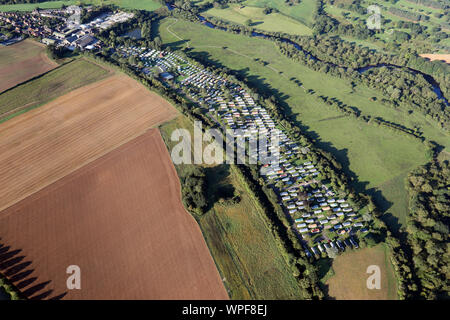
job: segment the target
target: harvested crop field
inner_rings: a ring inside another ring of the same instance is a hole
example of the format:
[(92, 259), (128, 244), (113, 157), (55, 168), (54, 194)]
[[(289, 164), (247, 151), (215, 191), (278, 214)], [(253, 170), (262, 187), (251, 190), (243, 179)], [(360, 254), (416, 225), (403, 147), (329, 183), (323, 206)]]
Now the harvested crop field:
[[(340, 300), (390, 300), (397, 299), (397, 285), (392, 265), (385, 245), (381, 244), (371, 248), (365, 248), (351, 251), (343, 254), (334, 259), (332, 266), (335, 274), (327, 282), (330, 297)], [(381, 278), (381, 289), (368, 289), (366, 281), (373, 273), (366, 273), (369, 265), (374, 265), (379, 266)]]
[(101, 80), (113, 74), (113, 71), (88, 59), (75, 59), (75, 60), (65, 64), (41, 76), (19, 85), (0, 94), (0, 123), (13, 117), (45, 104), (54, 99), (81, 87)]
[[(97, 299), (227, 299), (226, 291), (197, 224), (193, 218), (182, 206), (179, 180), (169, 154), (157, 129), (152, 129), (147, 132), (2, 212), (0, 216), (0, 242), (8, 247), (5, 254), (11, 263), (0, 263), (0, 270), (30, 298)], [(78, 265), (81, 271), (81, 290), (68, 290), (66, 286), (66, 268), (70, 265)]]
[(437, 60), (444, 61), (449, 64), (450, 64), (450, 54), (420, 54), (421, 57), (427, 58), (431, 61)]
[(37, 42), (30, 40), (25, 40), (10, 46), (2, 47), (0, 45), (0, 93), (16, 85), (32, 78), (48, 71), (58, 66), (58, 64), (47, 56), (45, 46)]
[(78, 89), (60, 97), (44, 106), (33, 110), (0, 124), (0, 211), (63, 177), (91, 161), (96, 159), (126, 142), (144, 133), (150, 128), (170, 119), (177, 114), (176, 109), (159, 96), (149, 91), (139, 83), (124, 75), (117, 75)]

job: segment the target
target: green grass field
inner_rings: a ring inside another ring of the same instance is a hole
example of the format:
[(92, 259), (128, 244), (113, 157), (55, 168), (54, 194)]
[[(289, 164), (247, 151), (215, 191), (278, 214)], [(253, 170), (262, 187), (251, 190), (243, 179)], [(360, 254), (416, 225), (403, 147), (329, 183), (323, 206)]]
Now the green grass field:
[(315, 9), (316, 3), (314, 0), (302, 0), (300, 4), (290, 6), (283, 0), (248, 0), (242, 3), (245, 5), (264, 8), (265, 7), (275, 8), (281, 13), (292, 18), (301, 22), (306, 25), (310, 26), (313, 22), (313, 13)]
[(63, 0), (61, 1), (49, 1), (38, 3), (22, 4), (4, 5), (0, 5), (0, 11), (6, 12), (11, 11), (31, 11), (38, 7), (42, 9), (48, 9), (61, 8), (62, 4), (69, 5), (91, 4), (98, 5), (104, 4), (106, 5), (110, 4), (114, 4), (120, 7), (128, 9), (135, 9), (151, 11), (155, 10), (161, 7), (161, 4), (155, 1), (151, 0)]
[[(339, 79), (310, 69), (303, 65), (294, 62), (281, 54), (272, 42), (263, 39), (247, 37), (205, 27), (201, 25), (183, 21), (176, 22), (172, 19), (165, 19), (158, 29), (165, 44), (176, 47), (186, 46), (188, 41), (194, 53), (245, 75), (250, 83), (265, 90), (269, 87), (282, 98), (296, 116), (301, 126), (319, 139), (319, 145), (334, 154), (343, 165), (348, 174), (353, 175), (358, 181), (354, 186), (359, 190), (367, 190), (376, 197), (383, 209), (399, 219), (400, 223), (404, 223), (408, 208), (402, 205), (407, 194), (401, 177), (414, 168), (426, 162), (425, 151), (423, 144), (415, 140), (343, 115), (305, 92), (304, 88), (315, 90), (317, 95), (321, 94), (336, 98), (349, 105), (357, 107), (365, 114), (380, 116), (387, 120), (410, 127), (417, 125), (423, 130), (425, 137), (436, 141), (448, 148), (450, 140), (435, 124), (420, 114), (407, 115), (407, 110), (397, 110), (376, 101), (370, 101), (369, 97), (377, 97), (379, 102), (381, 96), (378, 92), (361, 85), (353, 88), (348, 80)], [(269, 63), (266, 67), (253, 59), (257, 57)], [(303, 83), (303, 88), (294, 83), (290, 78), (295, 78)], [(170, 30), (187, 42), (181, 41), (166, 29), (170, 25)]]
[[(211, 198), (216, 192), (216, 188), (223, 187), (234, 189), (235, 193), (240, 195), (241, 201), (237, 204), (224, 204), (216, 202), (210, 210), (201, 216), (195, 216), (212, 255), (232, 299), (301, 299), (299, 285), (285, 261), (270, 231), (265, 224), (264, 213), (252, 193), (241, 179), (236, 169), (227, 165), (207, 166), (207, 176), (210, 189), (208, 193)], [(174, 129), (185, 128), (192, 132), (194, 126), (185, 116), (181, 116), (161, 126), (160, 130), (169, 150), (176, 144), (170, 140), (171, 133)], [(183, 175), (184, 170), (189, 170), (189, 165), (176, 165), (179, 175)]]
[(309, 27), (293, 19), (278, 13), (273, 13), (266, 15), (263, 12), (263, 8), (237, 5), (230, 5), (225, 9), (220, 9), (212, 8), (203, 13), (204, 16), (211, 16), (236, 23), (241, 24), (245, 24), (246, 20), (251, 19), (252, 21), (252, 27), (266, 31), (279, 32), (301, 35), (311, 35), (312, 31)]
[(24, 112), (39, 106), (55, 98), (82, 86), (99, 80), (105, 77), (112, 72), (86, 59), (76, 59), (49, 72), (33, 80), (24, 83), (5, 92), (0, 95), (0, 122), (2, 122)]

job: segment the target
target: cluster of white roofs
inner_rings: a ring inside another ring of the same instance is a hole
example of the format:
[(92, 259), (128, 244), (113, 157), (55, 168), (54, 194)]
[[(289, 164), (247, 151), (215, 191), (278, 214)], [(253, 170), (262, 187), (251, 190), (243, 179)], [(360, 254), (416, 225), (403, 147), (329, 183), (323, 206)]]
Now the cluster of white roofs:
[[(299, 237), (303, 239), (318, 240), (318, 246), (311, 245), (310, 251), (306, 240), (303, 243), (306, 255), (319, 255), (329, 247), (344, 251), (345, 247), (358, 247), (357, 241), (351, 235), (357, 232), (367, 232), (361, 215), (353, 210), (351, 206), (345, 198), (336, 197), (336, 193), (324, 184), (319, 177), (320, 172), (311, 161), (302, 160), (309, 150), (292, 141), (277, 125), (265, 108), (258, 105), (249, 93), (239, 86), (213, 73), (203, 69), (189, 62), (175, 54), (140, 48), (127, 48), (125, 53), (138, 55), (143, 61), (153, 64), (166, 65), (177, 72), (183, 79), (180, 84), (188, 88), (190, 97), (208, 111), (208, 115), (224, 129), (232, 129), (236, 136), (248, 136), (254, 134), (266, 135), (270, 139), (272, 133), (276, 133), (278, 137), (279, 148), (269, 149), (269, 154), (278, 155), (280, 162), (261, 166), (261, 170), (268, 185), (272, 187), (279, 197), (280, 203), (286, 214), (290, 218)], [(312, 182), (317, 185), (314, 190), (311, 186)]]
[(96, 28), (100, 29), (105, 30), (111, 27), (115, 24), (124, 22), (134, 17), (134, 13), (120, 11), (113, 14), (109, 13), (105, 13), (85, 24), (77, 24), (76, 21), (72, 22), (71, 27), (75, 28), (78, 27), (82, 29), (89, 29)]
[(186, 60), (174, 53), (169, 53), (153, 49), (149, 49), (144, 47), (131, 47), (121, 46), (117, 48), (117, 52), (123, 57), (135, 56), (136, 57), (143, 62), (144, 67), (142, 71), (146, 73), (150, 72), (150, 68), (154, 67), (158, 67), (163, 72), (175, 68), (181, 68), (180, 64), (186, 63)]

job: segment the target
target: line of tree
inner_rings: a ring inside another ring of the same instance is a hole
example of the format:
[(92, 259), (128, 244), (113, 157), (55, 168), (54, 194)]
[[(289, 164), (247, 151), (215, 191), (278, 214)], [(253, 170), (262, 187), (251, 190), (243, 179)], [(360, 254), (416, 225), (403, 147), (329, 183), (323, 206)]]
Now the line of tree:
[[(382, 219), (381, 212), (377, 209), (375, 204), (371, 197), (365, 194), (357, 194), (350, 188), (348, 179), (342, 172), (342, 167), (332, 155), (320, 149), (315, 148), (313, 139), (310, 140), (298, 127), (294, 119), (287, 117), (282, 105), (275, 97), (270, 95), (266, 90), (261, 91), (260, 88), (251, 87), (252, 91), (256, 93), (262, 103), (267, 107), (269, 112), (277, 119), (282, 126), (286, 128), (287, 133), (296, 141), (311, 148), (313, 150), (310, 154), (314, 161), (318, 163), (319, 170), (323, 170), (326, 176), (330, 177), (333, 188), (337, 190), (345, 190), (349, 191), (349, 197), (361, 207), (367, 205), (372, 213), (368, 218), (370, 221), (370, 234), (360, 240), (362, 244), (370, 246), (376, 243), (385, 242), (389, 247), (391, 254), (390, 260), (392, 262), (398, 283), (398, 294), (401, 299), (416, 298), (420, 297), (421, 287), (418, 278), (412, 265), (413, 253), (409, 246), (399, 241)], [(209, 69), (222, 74), (225, 73), (229, 74), (234, 72), (226, 68), (219, 68), (208, 60), (203, 61), (201, 56), (196, 55), (195, 59), (199, 61)], [(277, 199), (273, 193), (270, 198), (270, 193), (264, 185), (260, 184), (259, 187), (264, 192), (275, 208)], [(432, 142), (427, 141), (426, 144), (431, 153), (431, 157), (435, 157), (436, 145)], [(301, 248), (294, 241), (299, 238), (290, 236), (288, 231), (286, 231), (287, 237), (291, 242), (293, 247)], [(242, 83), (246, 84), (245, 79), (240, 78), (240, 74), (233, 74)], [(281, 222), (284, 215), (280, 211), (275, 210)], [(262, 182), (256, 178), (252, 180), (256, 182)], [(304, 258), (303, 254), (299, 254)], [(286, 227), (287, 224), (282, 224)]]
[(281, 208), (277, 203), (277, 198), (272, 189), (268, 189), (260, 180), (259, 171), (257, 165), (234, 165), (238, 168), (241, 177), (255, 195), (265, 213), (266, 219), (266, 224), (274, 237), (286, 262), (291, 269), (293, 276), (297, 278), (300, 286), (303, 290), (302, 295), (304, 299), (323, 299), (325, 296), (319, 285), (318, 268), (310, 259), (306, 257), (299, 240), (290, 227), (290, 224), (287, 220)]
[(422, 75), (401, 69), (385, 67), (374, 68), (361, 74), (361, 73), (351, 68), (345, 68), (332, 65), (313, 59), (308, 55), (301, 51), (295, 48), (293, 44), (282, 42), (278, 42), (278, 46), (281, 52), (290, 58), (294, 60), (302, 63), (314, 70), (330, 74), (337, 77), (359, 82), (376, 89), (388, 97), (392, 104), (396, 106), (401, 102), (423, 113), (438, 122), (442, 128), (449, 129), (450, 121), (450, 115), (444, 102), (438, 98), (432, 87)]
[(447, 9), (449, 8), (449, 4), (443, 3), (433, 0), (405, 0), (408, 2), (421, 5), (432, 8), (439, 9)]
[[(299, 45), (304, 51), (325, 62), (333, 64), (340, 67), (361, 68), (369, 65), (386, 64), (396, 65), (400, 67), (407, 66), (434, 77), (440, 84), (444, 95), (450, 94), (450, 66), (441, 61), (430, 61), (424, 58), (420, 57), (417, 53), (409, 51), (401, 51), (396, 55), (389, 54), (369, 49), (351, 42), (345, 41), (337, 36), (332, 36), (328, 33), (322, 35), (318, 34), (314, 36), (305, 36), (293, 35), (280, 32), (272, 32), (261, 30), (256, 30), (260, 33), (266, 35), (268, 40), (277, 41), (283, 41), (283, 39), (287, 39)], [(240, 33), (246, 35), (250, 35), (256, 29), (233, 23), (214, 17), (209, 17), (206, 19), (219, 27), (232, 33)], [(413, 36), (421, 33), (427, 28), (419, 24), (405, 21), (398, 21), (398, 28), (410, 28)], [(187, 9), (177, 8), (170, 15), (179, 16), (194, 22), (199, 22), (198, 17)], [(318, 15), (327, 13), (322, 9), (317, 9)], [(195, 5), (191, 5), (195, 10)], [(433, 31), (434, 35), (438, 31)], [(319, 6), (321, 1), (316, 4)], [(366, 25), (362, 26), (367, 29)]]
[(1, 292), (8, 295), (10, 300), (23, 300), (22, 294), (20, 292), (8, 279), (0, 274), (0, 291), (2, 290), (5, 292)]
[(448, 276), (450, 272), (450, 257), (448, 241), (450, 218), (450, 168), (448, 160), (441, 162), (435, 160), (409, 173), (407, 181), (407, 188), (410, 194), (409, 213), (407, 220), (407, 227), (408, 241), (414, 254), (413, 265), (421, 286), (420, 296), (427, 299), (449, 299)]
[(80, 23), (85, 23), (89, 22), (106, 13), (108, 13), (114, 10), (114, 6), (112, 5), (104, 5), (100, 6), (95, 6), (93, 7), (89, 10), (84, 7), (82, 8), (81, 13), (81, 18)]
[(409, 20), (416, 21), (428, 21), (429, 19), (429, 17), (425, 15), (415, 13), (405, 10), (400, 9), (395, 7), (391, 7), (387, 10), (392, 14)]
[(204, 168), (200, 166), (185, 166), (184, 174), (180, 175), (180, 180), (182, 188), (182, 199), (185, 206), (188, 210), (195, 213), (200, 215), (205, 213), (205, 209), (206, 209), (208, 205), (208, 201), (206, 197), (207, 189), (207, 184), (206, 173)]
[[(421, 133), (414, 129), (408, 128), (399, 124), (391, 122), (385, 120), (380, 117), (371, 117), (370, 115), (366, 115), (362, 114), (360, 110), (354, 106), (350, 106), (344, 103), (338, 99), (334, 97), (330, 97), (323, 95), (316, 95), (317, 98), (324, 103), (332, 107), (336, 110), (354, 118), (363, 120), (367, 123), (385, 127), (392, 130), (396, 132), (419, 140), (423, 143), (425, 140)], [(313, 95), (316, 93), (312, 93)]]

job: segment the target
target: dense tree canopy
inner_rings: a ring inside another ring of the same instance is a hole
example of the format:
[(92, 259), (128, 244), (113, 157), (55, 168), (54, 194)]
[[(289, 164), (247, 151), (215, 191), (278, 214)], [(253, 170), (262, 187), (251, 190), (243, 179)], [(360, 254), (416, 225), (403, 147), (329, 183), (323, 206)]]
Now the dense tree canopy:
[(450, 261), (448, 237), (450, 221), (450, 168), (448, 160), (441, 163), (434, 161), (415, 170), (409, 175), (407, 184), (410, 194), (410, 213), (407, 226), (408, 240), (414, 253), (413, 264), (421, 284), (421, 296), (428, 299), (448, 298), (449, 293), (448, 280)]

